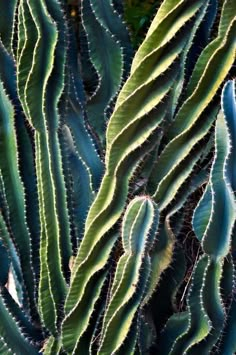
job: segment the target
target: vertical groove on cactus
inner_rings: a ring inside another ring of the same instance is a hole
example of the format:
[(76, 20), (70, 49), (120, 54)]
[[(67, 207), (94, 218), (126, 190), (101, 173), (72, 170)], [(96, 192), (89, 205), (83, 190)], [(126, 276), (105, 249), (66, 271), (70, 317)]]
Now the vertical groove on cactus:
[(64, 74), (66, 55), (66, 29), (63, 23), (63, 13), (59, 3), (46, 0), (46, 4), (50, 15), (57, 25), (58, 37), (55, 52), (55, 57), (52, 71), (48, 81), (45, 100), (45, 115), (47, 119), (46, 125), (48, 130), (49, 138), (49, 148), (51, 156), (52, 174), (54, 180), (56, 209), (58, 216), (58, 220), (60, 235), (59, 244), (60, 242), (60, 250), (62, 261), (62, 268), (66, 277), (68, 277), (69, 268), (68, 265), (72, 252), (71, 247), (69, 221), (67, 200), (64, 177), (62, 167), (62, 161), (61, 148), (58, 136), (58, 129), (60, 122), (60, 118), (58, 110), (58, 106), (64, 85)]
[(0, 130), (1, 134), (0, 165), (1, 172), (5, 187), (6, 199), (9, 209), (9, 218), (14, 239), (19, 253), (23, 275), (27, 293), (25, 302), (29, 304), (31, 308), (31, 314), (35, 313), (34, 284), (34, 278), (32, 266), (30, 238), (26, 222), (24, 193), (24, 189), (20, 177), (17, 164), (18, 158), (15, 132), (14, 125), (14, 109), (6, 93), (2, 83), (0, 83), (0, 93), (1, 97), (0, 99), (1, 111)]
[[(51, 322), (56, 321), (58, 315), (58, 307), (65, 297), (65, 282), (63, 271), (68, 273), (68, 265), (71, 252), (68, 214), (66, 204), (65, 188), (62, 170), (60, 149), (57, 132), (59, 121), (57, 110), (58, 101), (62, 92), (64, 72), (64, 48), (65, 44), (64, 33), (65, 29), (60, 26), (59, 32), (48, 11), (52, 10), (56, 20), (60, 22), (62, 18), (59, 6), (52, 3), (47, 10), (45, 2), (35, 3), (22, 1), (22, 16), (26, 15), (28, 20), (24, 17), (24, 30), (20, 31), (19, 38), (24, 40), (24, 45), (19, 48), (19, 79), (18, 84), (19, 92), (25, 112), (27, 118), (35, 130), (36, 168), (38, 182), (39, 204), (41, 223), (41, 253), (42, 262), (46, 267), (48, 275), (48, 280), (43, 281), (46, 276), (41, 272), (41, 278), (38, 298), (42, 298), (45, 281), (50, 290), (47, 297), (51, 298), (48, 310), (41, 306), (41, 312), (52, 313)], [(33, 60), (25, 69), (24, 64), (30, 54)], [(36, 41), (29, 40), (28, 34), (36, 36)], [(41, 303), (46, 306), (47, 304), (44, 299)], [(48, 42), (45, 42), (44, 36), (46, 36)], [(37, 102), (32, 98), (36, 96)], [(55, 74), (58, 79), (55, 81)]]
[[(0, 74), (5, 86), (7, 92), (11, 101), (14, 105), (15, 117), (14, 121), (16, 134), (18, 152), (19, 168), (25, 192), (26, 218), (30, 234), (32, 247), (32, 259), (33, 267), (37, 282), (39, 273), (39, 255), (38, 251), (39, 247), (39, 227), (38, 204), (36, 182), (36, 175), (34, 163), (34, 149), (30, 130), (25, 121), (21, 106), (17, 95), (17, 91), (15, 69), (15, 64), (13, 59), (7, 52), (3, 46), (0, 46), (1, 49), (0, 54), (0, 59), (1, 63), (0, 68)], [(3, 69), (6, 67), (8, 68), (7, 72)]]
[[(115, 15), (111, 0), (97, 5), (95, 1), (82, 1), (82, 16), (83, 24), (87, 38), (90, 58), (99, 78), (99, 83), (96, 91), (88, 101), (87, 109), (88, 111), (88, 118), (103, 143), (104, 139), (104, 135), (109, 107), (113, 99), (117, 93), (122, 81), (122, 73), (124, 68), (123, 57), (123, 52), (115, 32), (119, 29), (112, 22), (112, 18), (121, 26), (119, 17)], [(123, 25), (123, 31), (125, 29)]]

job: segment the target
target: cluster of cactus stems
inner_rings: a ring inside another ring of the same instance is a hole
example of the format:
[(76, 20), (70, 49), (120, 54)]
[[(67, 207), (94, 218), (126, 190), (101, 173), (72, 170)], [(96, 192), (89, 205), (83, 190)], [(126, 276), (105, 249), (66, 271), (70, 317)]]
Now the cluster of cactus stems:
[(139, 49), (134, 54), (123, 18), (122, 0), (80, 0), (71, 6), (64, 0), (0, 0), (0, 354), (130, 355), (135, 354), (212, 354), (233, 355), (236, 351), (236, 231), (235, 227), (236, 213), (236, 104), (233, 74), (236, 50), (236, 9), (234, 0), (163, 0)]

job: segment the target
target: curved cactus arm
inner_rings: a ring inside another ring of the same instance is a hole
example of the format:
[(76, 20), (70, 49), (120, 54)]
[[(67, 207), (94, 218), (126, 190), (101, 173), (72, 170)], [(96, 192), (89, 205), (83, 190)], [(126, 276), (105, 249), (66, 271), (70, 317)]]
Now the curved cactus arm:
[[(229, 115), (223, 116), (220, 112), (216, 125), (216, 131), (215, 140), (216, 152), (210, 175), (210, 180), (204, 193), (194, 213), (193, 220), (193, 225), (196, 235), (202, 242), (204, 247), (210, 248), (209, 252), (213, 254), (215, 258), (220, 257), (225, 257), (228, 253), (230, 244), (230, 240), (235, 219), (235, 208), (234, 195), (230, 185), (232, 182), (232, 176), (229, 172), (233, 171), (234, 163), (232, 159), (232, 151), (230, 151), (231, 143), (233, 146), (234, 132), (234, 115), (232, 115), (234, 102), (232, 98), (233, 93), (229, 91), (229, 104), (227, 107)], [(224, 108), (227, 91), (231, 86), (229, 81), (225, 86), (222, 95), (222, 106)], [(227, 217), (219, 230), (219, 219), (222, 215)], [(215, 234), (215, 231), (222, 239), (220, 242), (219, 238), (210, 239), (210, 233)], [(227, 208), (227, 212), (225, 215), (225, 208)], [(221, 206), (225, 203), (225, 207)]]
[(195, 90), (199, 83), (203, 72), (204, 72), (206, 67), (217, 51), (221, 45), (222, 41), (227, 34), (229, 28), (233, 23), (235, 18), (234, 5), (234, 0), (225, 0), (223, 4), (218, 31), (218, 36), (210, 42), (206, 48), (202, 52), (196, 64), (189, 82), (187, 90), (187, 95), (191, 95)]
[[(236, 195), (236, 180), (235, 165), (234, 158), (236, 150), (236, 101), (235, 84), (235, 80), (231, 80), (226, 83), (223, 89), (222, 96), (221, 104), (222, 108), (229, 130), (231, 145), (231, 153), (228, 161), (226, 165), (226, 174), (233, 191)], [(236, 224), (234, 227), (232, 242), (232, 246), (233, 252), (236, 248)]]
[[(102, 272), (98, 277), (96, 274), (96, 278), (91, 277), (89, 282), (85, 290), (84, 295), (85, 295), (83, 300), (72, 314), (68, 316), (67, 321), (63, 322), (62, 329), (62, 339), (63, 347), (67, 352), (68, 354), (72, 354), (79, 353), (81, 344), (80, 343), (81, 338), (88, 326), (89, 319), (94, 311), (95, 305), (100, 295), (102, 286), (104, 282), (106, 277), (106, 273)], [(70, 331), (73, 326), (73, 332)], [(78, 323), (78, 318), (80, 320)], [(89, 305), (89, 307), (86, 306)], [(89, 346), (86, 347), (89, 348)]]
[(235, 84), (235, 80), (229, 80), (225, 85), (222, 92), (222, 99), (221, 104), (224, 116), (228, 126), (230, 136), (231, 146), (231, 153), (228, 162), (226, 166), (226, 171), (227, 177), (231, 185), (234, 192), (236, 191), (236, 175), (234, 159), (235, 154), (236, 150), (236, 101)]
[(55, 56), (52, 71), (48, 80), (45, 98), (45, 110), (46, 124), (48, 131), (48, 138), (49, 150), (51, 158), (51, 172), (54, 181), (55, 197), (56, 212), (58, 216), (58, 222), (60, 237), (59, 236), (60, 251), (62, 262), (62, 266), (65, 276), (68, 276), (69, 270), (69, 260), (72, 253), (70, 235), (70, 231), (68, 211), (66, 190), (62, 166), (62, 157), (61, 148), (57, 131), (59, 126), (60, 120), (58, 109), (59, 101), (61, 97), (64, 86), (64, 76), (66, 57), (66, 28), (64, 19), (64, 15), (59, 3), (51, 0), (46, 0), (45, 3), (48, 13), (51, 17), (51, 20), (56, 22), (58, 36), (54, 54)]
[[(227, 126), (224, 116), (220, 113), (216, 122), (215, 145), (215, 157), (211, 168), (210, 179), (204, 194), (196, 209), (193, 220), (193, 227), (201, 242), (204, 251), (211, 259), (209, 266), (206, 272), (206, 285), (203, 291), (203, 302), (206, 314), (211, 322), (211, 330), (204, 340), (190, 349), (190, 353), (205, 351), (210, 351), (219, 338), (223, 329), (225, 317), (224, 310), (222, 304), (220, 289), (220, 283), (222, 275), (222, 264), (224, 259), (228, 254), (230, 250), (231, 239), (236, 217), (236, 210), (234, 196), (227, 174), (227, 167), (230, 167), (229, 163), (231, 138), (230, 131)], [(207, 209), (207, 203), (210, 213)]]
[(7, 50), (7, 51), (12, 52), (12, 39), (14, 31), (14, 21), (15, 13), (17, 2), (17, 0), (13, 0), (9, 2), (1, 2), (0, 7), (0, 38), (2, 42)]
[[(40, 278), (38, 292), (39, 290), (38, 302), (40, 315), (43, 323), (52, 334), (56, 334), (56, 313), (55, 306), (53, 300), (53, 296), (50, 289), (49, 276), (47, 261), (47, 238), (44, 223), (44, 217), (42, 209), (39, 210), (40, 214), (40, 223), (41, 227), (40, 242)], [(39, 202), (39, 205), (43, 205), (43, 197), (42, 190), (43, 192), (42, 182), (39, 176), (41, 176), (41, 170), (42, 168), (40, 162), (40, 149), (39, 144), (36, 139), (36, 146), (38, 143), (38, 147), (36, 149), (36, 169), (40, 174), (37, 178)]]
[[(214, 259), (218, 260), (228, 254), (230, 247), (232, 232), (236, 216), (234, 196), (231, 188), (229, 184), (225, 173), (227, 161), (230, 154), (230, 140), (229, 131), (223, 116), (220, 112), (216, 124), (216, 130), (215, 143), (216, 151), (214, 160), (211, 171), (210, 178), (207, 188), (195, 211), (193, 221), (193, 226), (199, 239), (201, 240), (204, 251)], [(206, 209), (206, 203), (210, 203), (210, 209), (211, 213)], [(212, 238), (211, 235), (216, 235), (218, 238)], [(222, 216), (224, 217), (222, 222)]]
[[(121, 14), (116, 10), (114, 4), (114, 0), (108, 0), (107, 2), (103, 2), (99, 3), (95, 0), (91, 0), (92, 9), (93, 9), (101, 25), (104, 27), (105, 31), (109, 31), (111, 36), (115, 38), (119, 45), (121, 50), (122, 60), (121, 83), (126, 80), (129, 73), (133, 55), (133, 50), (131, 45), (129, 33), (126, 27)], [(122, 8), (124, 4), (121, 1), (120, 5)], [(109, 114), (109, 109), (107, 113)]]
[[(19, 94), (28, 121), (35, 131), (36, 168), (38, 188), (40, 217), (42, 227), (41, 234), (41, 251), (42, 265), (48, 270), (40, 271), (42, 281), (39, 290), (39, 298), (42, 298), (45, 289), (43, 285), (46, 281), (47, 296), (53, 300), (43, 305), (48, 309), (41, 308), (45, 313), (45, 319), (51, 320), (48, 326), (52, 329), (52, 323), (57, 321), (60, 303), (65, 299), (66, 285), (64, 277), (68, 271), (69, 260), (71, 253), (69, 224), (66, 201), (65, 187), (61, 161), (61, 154), (58, 136), (59, 116), (57, 110), (58, 102), (60, 98), (64, 82), (65, 41), (63, 24), (61, 9), (58, 3), (47, 1), (36, 2), (29, 0), (20, 2), (23, 25), (19, 27), (19, 44), (23, 38), (24, 44), (19, 49), (18, 72), (18, 82)], [(46, 313), (51, 313), (51, 317)]]
[[(138, 271), (142, 262), (143, 253), (149, 242), (151, 247), (152, 241), (149, 234), (154, 223), (156, 228), (155, 215), (155, 209), (150, 200), (150, 201), (144, 197), (136, 197), (128, 206), (123, 220), (122, 229), (122, 244), (125, 252), (119, 261), (111, 290), (111, 295), (110, 303), (104, 317), (103, 328), (103, 333), (105, 332), (108, 321), (114, 316), (114, 312), (118, 309), (119, 301), (121, 305), (127, 303), (126, 296), (128, 300), (135, 291), (134, 287), (127, 287), (127, 282), (131, 285), (136, 285), (138, 281), (139, 277)], [(133, 282), (131, 277), (134, 277)]]
[[(173, 138), (160, 155), (156, 169), (160, 171), (157, 177), (157, 188), (155, 193), (155, 197), (157, 201), (161, 199), (162, 194), (162, 190), (174, 174), (179, 165), (183, 160), (188, 155), (195, 144), (206, 135), (210, 128), (213, 121), (214, 121), (217, 110), (215, 105), (209, 103), (214, 97), (221, 84), (232, 66), (235, 56), (235, 42), (233, 38), (235, 30), (235, 20), (233, 19), (229, 24), (228, 30), (217, 48), (209, 59), (206, 66), (202, 68), (198, 61), (196, 65), (196, 71), (201, 73), (198, 85), (194, 91), (178, 112), (174, 121), (170, 128), (170, 138)], [(212, 76), (216, 79), (211, 83), (212, 87), (207, 88), (206, 83), (210, 83)], [(216, 64), (219, 69), (219, 73), (215, 76), (215, 70)]]
[[(124, 59), (123, 65), (126, 66), (124, 74), (123, 72), (122, 78), (124, 79), (128, 73), (132, 58), (133, 52), (130, 41), (129, 33), (121, 16), (117, 11), (114, 6), (114, 0), (108, 0), (108, 2), (102, 2), (99, 4), (95, 0), (91, 0), (92, 7), (98, 18), (101, 24), (104, 28), (110, 32), (111, 36), (115, 36), (116, 40), (120, 43), (121, 48)], [(119, 2), (122, 3), (122, 1)]]
[(106, 116), (109, 104), (116, 95), (121, 85), (123, 66), (123, 54), (120, 44), (107, 26), (103, 19), (104, 19), (106, 8), (108, 8), (110, 19), (111, 22), (113, 16), (117, 22), (119, 18), (114, 12), (114, 10), (110, 1), (96, 3), (92, 1), (82, 1), (82, 15), (83, 25), (87, 36), (89, 52), (91, 60), (97, 72), (99, 79), (99, 84), (95, 92), (89, 100), (87, 104), (88, 119), (103, 143), (104, 139), (104, 134), (107, 117)]
[(206, 10), (202, 12), (201, 21), (200, 19), (199, 25), (196, 31), (194, 40), (189, 50), (188, 57), (186, 61), (186, 65), (185, 76), (186, 82), (189, 82), (193, 70), (195, 66), (196, 62), (201, 54), (202, 50), (207, 46), (211, 33), (217, 14), (218, 10), (219, 2), (218, 0), (209, 0), (204, 9)]
[[(201, 4), (201, 1), (194, 1), (193, 3), (189, 4), (185, 7), (182, 2), (165, 17), (161, 23), (156, 25), (155, 31), (150, 38), (147, 37), (136, 53), (132, 66), (130, 78), (126, 82), (117, 99), (116, 108), (117, 108), (128, 98), (140, 87), (135, 84), (143, 85), (150, 83), (155, 76), (161, 75), (170, 64), (175, 56), (180, 56), (189, 38), (190, 34), (188, 26), (199, 8)], [(178, 13), (178, 20), (174, 21), (177, 16)], [(174, 37), (178, 35), (178, 39)], [(150, 51), (146, 51), (148, 47)], [(170, 0), (166, 2), (171, 2)], [(155, 17), (153, 21), (155, 22)]]
[(32, 267), (30, 236), (26, 222), (25, 208), (24, 191), (18, 168), (18, 159), (16, 137), (14, 125), (14, 112), (13, 107), (3, 87), (3, 83), (0, 83), (0, 108), (1, 112), (0, 127), (0, 147), (0, 166), (2, 177), (4, 182), (7, 205), (9, 206), (9, 217), (14, 240), (19, 254), (27, 295), (28, 301), (31, 307), (31, 311), (35, 312), (34, 285), (34, 277)]
[[(230, 143), (230, 154), (226, 162), (224, 172), (233, 191), (231, 192), (235, 194), (235, 166), (234, 157), (236, 137), (235, 133), (236, 111), (235, 96), (236, 98), (235, 89), (235, 81), (232, 80), (227, 82), (224, 87), (222, 93), (222, 98), (221, 103), (224, 116), (228, 127)], [(218, 344), (220, 354), (230, 354), (236, 352), (236, 344), (234, 335), (236, 327), (235, 318), (236, 311), (235, 292), (235, 268), (233, 268), (233, 279), (232, 284), (226, 285), (229, 293), (231, 287), (231, 294), (229, 294), (232, 298), (231, 304), (227, 316), (227, 320), (223, 331), (222, 336)], [(232, 245), (231, 247), (234, 254), (235, 247), (235, 225), (234, 223)], [(229, 278), (225, 282), (230, 282), (232, 278), (230, 277), (232, 272), (230, 269), (230, 274), (225, 276)]]
[[(137, 285), (138, 291), (128, 303), (126, 299), (127, 305), (124, 301), (123, 305), (119, 306), (116, 311), (114, 317), (111, 318), (107, 326), (104, 336), (101, 340), (99, 351), (101, 354), (105, 354), (112, 353), (111, 351), (117, 351), (122, 349), (122, 345), (125, 344), (126, 339), (128, 335), (138, 310), (140, 303), (141, 298), (145, 290), (145, 282), (148, 278), (150, 270), (150, 263), (146, 262), (148, 261), (144, 259), (143, 264), (142, 274), (140, 274), (140, 284)], [(117, 328), (119, 330), (117, 333)]]
[(205, 284), (206, 271), (208, 268), (210, 263), (210, 259), (207, 255), (203, 255), (198, 262), (195, 268), (191, 285), (191, 287), (188, 294), (187, 301), (189, 317), (189, 322), (187, 330), (178, 337), (176, 339), (173, 345), (170, 353), (174, 355), (187, 352), (193, 345), (199, 342), (206, 337), (210, 330), (210, 323), (209, 319), (206, 314), (203, 304), (203, 291)]
[[(189, 3), (190, 7), (194, 8), (194, 6), (198, 6), (198, 10), (195, 15), (195, 18), (188, 30), (189, 31), (188, 36), (187, 42), (184, 50), (181, 56), (181, 62), (182, 64), (177, 77), (175, 85), (169, 97), (170, 103), (168, 113), (166, 120), (167, 128), (168, 125), (173, 119), (180, 95), (183, 90), (183, 86), (186, 75), (188, 68), (189, 57), (190, 57), (194, 47), (195, 47), (195, 37), (198, 30), (201, 25), (205, 22), (205, 15), (209, 13), (210, 1), (207, 1), (199, 7), (200, 3), (196, 2)], [(160, 29), (163, 29), (163, 25), (169, 22), (169, 27), (167, 27), (168, 32), (171, 33), (170, 29), (177, 26), (180, 19), (180, 16), (175, 17), (180, 11), (182, 8), (182, 13), (186, 15), (186, 10), (187, 6), (183, 1), (177, 2), (173, 0), (171, 8), (169, 3), (168, 5), (168, 1), (165, 1), (161, 4), (160, 11), (161, 16), (157, 15), (156, 20)], [(166, 38), (165, 31), (161, 31), (157, 36), (157, 40), (161, 40), (165, 42)], [(155, 36), (155, 31), (150, 31), (150, 39)]]
[(7, 307), (1, 294), (0, 295), (0, 327), (1, 337), (3, 338), (4, 342), (9, 350), (14, 353), (31, 354), (35, 354), (35, 355), (39, 353), (35, 347), (31, 345), (29, 340), (25, 336), (23, 332), (18, 325), (10, 311)]
[[(101, 335), (101, 343), (99, 351), (102, 353), (112, 353), (120, 348), (128, 334), (137, 309), (144, 294), (150, 269), (150, 261), (147, 254), (152, 244), (153, 240), (152, 236), (155, 232), (157, 227), (156, 212), (156, 208), (147, 197), (137, 197), (128, 206), (123, 220), (122, 231), (122, 240), (125, 253), (118, 263), (115, 277), (114, 278), (114, 285), (111, 290), (110, 300), (105, 313), (103, 321), (103, 325)], [(141, 277), (140, 269), (145, 273), (145, 277)], [(140, 284), (140, 277), (144, 283), (144, 285)]]
[[(48, 132), (46, 126), (43, 103), (46, 98), (44, 88), (52, 69), (52, 65), (50, 57), (55, 50), (57, 35), (56, 29), (48, 16), (45, 12), (45, 8), (42, 3), (36, 5), (31, 2), (30, 7), (31, 14), (39, 33), (34, 51), (35, 61), (29, 74), (27, 81), (28, 85), (32, 82), (30, 91), (34, 88), (39, 101), (37, 108), (37, 114), (35, 114), (36, 107), (34, 102), (27, 102), (28, 107), (31, 119), (35, 121), (34, 125), (36, 130), (35, 136), (36, 158), (36, 167), (38, 183), (39, 204), (41, 224), (42, 228), (41, 233), (41, 241), (40, 252), (42, 268), (40, 272), (39, 301), (41, 305), (42, 318), (46, 325), (50, 330), (56, 332), (52, 324), (55, 324), (58, 316), (58, 306), (64, 298), (65, 292), (65, 282), (62, 272), (62, 255), (60, 249), (60, 233), (58, 219), (58, 215), (56, 209), (56, 200), (55, 182), (53, 179), (53, 167), (51, 163), (53, 152), (49, 153)], [(36, 80), (41, 60), (40, 56), (42, 50), (47, 54), (48, 68), (46, 65), (46, 71), (40, 86)], [(42, 39), (42, 28), (47, 28), (48, 31), (52, 30), (51, 35), (48, 39), (50, 46), (46, 45), (45, 39)], [(42, 41), (45, 42), (46, 48), (42, 49)], [(27, 96), (27, 84), (26, 86), (26, 100), (30, 100)], [(47, 294), (47, 299), (45, 296), (45, 291)]]
[(224, 326), (225, 318), (225, 310), (224, 310), (220, 292), (220, 283), (222, 276), (222, 263), (212, 261), (209, 265), (206, 273), (205, 286), (203, 290), (203, 302), (206, 315), (209, 318), (211, 327), (209, 332), (205, 338), (199, 343), (193, 346), (188, 352), (188, 354), (204, 353), (210, 353), (213, 347), (216, 343), (220, 336)]
[[(186, 43), (189, 39), (189, 34), (191, 34), (191, 30), (186, 23), (196, 14), (200, 7), (201, 3), (197, 2), (189, 3), (187, 6), (181, 2), (175, 8), (171, 8), (171, 10), (166, 17), (162, 20), (157, 28), (150, 37), (149, 41), (153, 44), (157, 45), (157, 49), (153, 51), (150, 55), (143, 58), (141, 47), (139, 56), (142, 61), (140, 67), (131, 75), (141, 82), (145, 81), (145, 72), (142, 67), (149, 68), (152, 64), (155, 58), (162, 55), (161, 54), (165, 49), (168, 54), (165, 59), (171, 60), (170, 54), (177, 55), (175, 54), (181, 55), (181, 51)], [(169, 176), (168, 182), (166, 181), (163, 187), (162, 195), (166, 194), (168, 186), (171, 182), (175, 181), (170, 190), (168, 198), (164, 204), (163, 196), (159, 196), (159, 201), (163, 201), (163, 209), (175, 195), (178, 189), (192, 170), (194, 163), (190, 156), (187, 168), (184, 166), (176, 168), (175, 174), (177, 174), (179, 170), (179, 176)], [(157, 163), (156, 173), (151, 176), (152, 185), (156, 188), (156, 184), (159, 178), (161, 167), (160, 170)], [(131, 80), (124, 85), (123, 96), (133, 92), (135, 88), (131, 86)], [(208, 131), (213, 119), (211, 118), (208, 122), (204, 122), (204, 132), (199, 132), (199, 139), (201, 139)], [(163, 71), (167, 62), (159, 60), (155, 70)], [(121, 93), (118, 98), (117, 103), (118, 108), (123, 99)], [(175, 36), (179, 36), (178, 47), (173, 37)], [(168, 157), (170, 161), (173, 154), (173, 150)], [(175, 24), (172, 20), (178, 15), (177, 19)], [(182, 30), (185, 24), (185, 32)], [(185, 175), (182, 173), (185, 167)], [(186, 146), (187, 148), (189, 145), (189, 140)], [(168, 35), (166, 37), (166, 31)], [(175, 148), (174, 147), (176, 153), (176, 146)]]
[(20, 111), (21, 108), (19, 107), (16, 117), (16, 123), (15, 123), (18, 146), (18, 153), (20, 164), (20, 172), (25, 191), (26, 218), (30, 234), (31, 239), (32, 257), (32, 264), (37, 283), (39, 277), (39, 252), (40, 236), (39, 213), (39, 204), (37, 190), (36, 172), (35, 167), (34, 145), (31, 133), (28, 128), (23, 116)]
[[(173, 123), (170, 128), (169, 133), (170, 138), (178, 137), (184, 130), (198, 120), (204, 110), (214, 97), (217, 91), (227, 75), (233, 64), (235, 59), (235, 55), (236, 47), (234, 39), (236, 17), (232, 10), (232, 0), (225, 0), (224, 6), (222, 10), (217, 39), (212, 41), (205, 49), (202, 53), (195, 66), (193, 75), (188, 86), (192, 88), (189, 90), (189, 96), (178, 112)], [(214, 72), (214, 81), (209, 80), (212, 76)], [(217, 73), (215, 72), (216, 64), (218, 69)], [(194, 73), (199, 76), (195, 79)]]
[[(164, 41), (168, 42), (176, 31), (176, 29), (181, 22), (184, 17), (188, 18), (189, 14), (194, 7), (196, 11), (200, 6), (202, 1), (193, 1), (192, 4), (188, 4), (185, 7), (184, 1), (168, 0), (162, 2), (162, 4), (159, 9), (150, 26), (146, 36), (146, 42), (143, 42), (134, 57), (131, 69), (131, 74), (136, 70), (140, 62), (144, 57), (145, 52), (147, 47), (151, 46), (152, 48), (156, 47), (155, 43), (156, 39), (159, 43), (165, 37)], [(168, 31), (170, 28), (170, 31), (166, 33), (166, 29)], [(171, 26), (173, 22), (173, 27)], [(168, 33), (168, 36), (165, 35)]]

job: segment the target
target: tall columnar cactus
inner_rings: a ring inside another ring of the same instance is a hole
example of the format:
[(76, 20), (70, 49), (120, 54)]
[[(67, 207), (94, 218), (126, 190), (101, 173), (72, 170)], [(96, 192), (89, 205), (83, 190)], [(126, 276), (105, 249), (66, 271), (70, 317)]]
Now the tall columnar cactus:
[[(204, 255), (200, 258), (195, 267), (187, 298), (188, 310), (179, 314), (175, 314), (169, 319), (163, 333), (163, 344), (164, 352), (174, 354), (187, 353), (185, 354), (206, 353), (210, 353), (215, 346), (226, 348), (231, 346), (232, 354), (236, 347), (233, 344), (221, 343), (227, 316), (226, 310), (223, 303), (222, 295), (220, 286), (224, 276), (223, 267), (229, 254), (232, 243), (233, 233), (233, 229), (236, 218), (236, 207), (234, 195), (231, 185), (232, 174), (234, 162), (231, 158), (231, 140), (234, 134), (233, 128), (236, 118), (233, 113), (235, 108), (233, 86), (233, 82), (228, 82), (225, 86), (222, 95), (222, 110), (219, 114), (216, 122), (215, 133), (215, 155), (210, 174), (210, 177), (205, 189), (204, 193), (197, 206), (194, 212), (193, 219), (193, 228), (201, 244)], [(226, 103), (225, 97), (228, 93), (230, 107)], [(231, 308), (235, 302), (232, 300)], [(234, 287), (233, 283), (230, 287)], [(228, 335), (226, 332), (226, 340)]]
[(235, 81), (230, 79), (235, 61), (236, 14), (234, 0), (198, 0), (166, 0), (162, 2), (139, 49), (134, 54), (124, 21), (121, 0), (85, 0), (77, 1), (41, 0), (0, 1), (0, 278), (0, 354), (144, 354), (232, 354), (236, 351), (235, 332), (236, 323), (235, 288), (235, 221), (236, 217), (235, 188), (236, 107), (235, 100)]
[(128, 352), (129, 347), (135, 349), (135, 337), (132, 347), (129, 343), (127, 351), (125, 342), (130, 328), (135, 316), (138, 317), (138, 308), (142, 305), (146, 290), (148, 286), (151, 269), (151, 262), (149, 253), (151, 249), (157, 228), (157, 213), (156, 208), (148, 198), (144, 197), (137, 197), (128, 206), (123, 220), (122, 233), (122, 242), (125, 253), (121, 257), (117, 265), (116, 271), (109, 295), (109, 302), (104, 315), (99, 352), (104, 354), (116, 352), (120, 347), (122, 352)]

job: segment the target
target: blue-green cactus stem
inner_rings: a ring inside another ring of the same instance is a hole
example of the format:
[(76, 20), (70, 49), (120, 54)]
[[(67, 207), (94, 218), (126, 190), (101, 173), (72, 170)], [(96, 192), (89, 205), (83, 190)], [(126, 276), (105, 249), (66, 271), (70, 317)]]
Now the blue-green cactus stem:
[[(166, 61), (161, 57), (158, 48), (146, 46), (146, 52), (140, 47), (140, 62), (136, 64), (136, 68), (121, 91), (119, 95), (116, 107), (107, 127), (106, 171), (96, 198), (89, 211), (85, 227), (85, 234), (80, 246), (73, 268), (71, 284), (65, 306), (67, 315), (64, 322), (64, 332), (63, 337), (68, 337), (67, 346), (69, 346), (69, 335), (74, 323), (69, 321), (83, 299), (86, 286), (97, 271), (105, 265), (108, 258), (111, 246), (106, 234), (120, 217), (123, 209), (128, 191), (128, 182), (137, 163), (145, 154), (145, 150), (139, 148), (149, 139), (149, 148), (146, 143), (147, 151), (153, 146), (155, 138), (152, 134), (161, 123), (165, 115), (164, 100), (171, 89), (179, 67), (178, 55), (184, 47), (184, 40)], [(193, 18), (201, 2), (194, 3), (187, 12), (186, 18), (183, 16), (175, 31), (185, 26), (189, 19)], [(152, 58), (149, 64), (153, 63), (152, 71), (145, 72), (141, 70), (143, 63), (149, 60), (149, 54)], [(127, 92), (126, 87), (133, 88), (137, 84), (135, 91)], [(97, 251), (104, 245), (102, 255)], [(142, 80), (138, 77), (137, 72), (141, 74)], [(85, 269), (90, 271), (85, 273)]]
[(1, 113), (0, 126), (0, 166), (2, 177), (4, 182), (7, 205), (9, 206), (9, 218), (14, 240), (20, 257), (22, 270), (27, 293), (28, 301), (31, 306), (31, 311), (35, 312), (34, 285), (34, 278), (32, 266), (30, 237), (26, 220), (24, 190), (18, 168), (18, 159), (16, 137), (14, 125), (14, 109), (6, 93), (2, 83), (0, 83), (0, 109)]
[(4, 342), (11, 353), (17, 353), (37, 355), (38, 351), (30, 342), (23, 333), (23, 329), (19, 327), (13, 315), (6, 306), (3, 298), (0, 293), (0, 328), (1, 336)]
[[(206, 271), (208, 267), (209, 263), (209, 257), (205, 255), (199, 259), (194, 271), (193, 277), (187, 299), (188, 305), (188, 317), (189, 317), (187, 330), (183, 325), (186, 325), (185, 316), (183, 319), (184, 324), (182, 324), (183, 333), (178, 336), (175, 340), (172, 348), (170, 353), (174, 355), (185, 353), (195, 344), (199, 342), (206, 337), (206, 336), (210, 331), (210, 323), (205, 311), (202, 299), (203, 295), (202, 293), (205, 286), (205, 281)], [(178, 324), (179, 320), (176, 315), (176, 321)]]
[(69, 222), (65, 186), (62, 168), (61, 151), (57, 132), (59, 125), (58, 104), (64, 83), (65, 47), (65, 29), (63, 25), (63, 15), (60, 8), (60, 4), (52, 1), (44, 1), (38, 2), (21, 0), (19, 7), (18, 68), (18, 90), (27, 120), (34, 129), (37, 180), (41, 229), (41, 236), (40, 255), (41, 263), (39, 293), (39, 299), (41, 315), (46, 326), (54, 333), (59, 314), (59, 306), (64, 300), (66, 289), (65, 277), (69, 270), (69, 261), (71, 253)]
[(76, 150), (72, 135), (68, 126), (63, 125), (62, 132), (62, 137), (64, 149), (64, 163), (66, 166), (67, 172), (69, 179), (68, 184), (71, 184), (68, 188), (70, 192), (71, 200), (72, 222), (74, 226), (75, 230), (76, 238), (76, 243), (78, 246), (82, 238), (84, 232), (84, 228), (87, 212), (94, 198), (95, 192), (94, 194), (92, 183), (92, 177), (89, 169)]
[[(234, 36), (236, 23), (232, 11), (232, 1), (225, 1), (219, 26), (218, 37), (209, 44), (201, 54), (196, 64), (188, 86), (188, 98), (183, 104), (177, 113), (168, 131), (168, 136), (170, 140), (162, 152), (155, 167), (158, 174), (156, 174), (157, 180), (156, 179), (157, 188), (154, 194), (156, 201), (161, 201), (164, 192), (168, 186), (168, 182), (174, 175), (180, 164), (188, 155), (193, 147), (209, 132), (218, 110), (217, 105), (209, 103), (214, 99), (217, 92), (234, 62), (235, 58), (235, 45)], [(216, 65), (219, 71), (216, 76), (215, 70)]]
[[(99, 349), (99, 353), (104, 354), (109, 354), (118, 350), (121, 346), (127, 336), (133, 320), (140, 304), (145, 294), (145, 285), (148, 281), (150, 270), (150, 260), (148, 254), (153, 242), (153, 238), (157, 229), (156, 208), (148, 197), (141, 196), (134, 199), (129, 205), (124, 216), (122, 228), (122, 241), (124, 252), (117, 265), (116, 272), (110, 294), (110, 300), (104, 315), (103, 324), (101, 335), (101, 344)], [(145, 278), (140, 275), (145, 274)], [(144, 284), (141, 284), (141, 279)]]
[(122, 82), (123, 60), (122, 50), (119, 43), (111, 31), (111, 27), (104, 21), (105, 12), (107, 7), (109, 12), (110, 18), (115, 17), (116, 21), (120, 20), (114, 13), (110, 0), (105, 2), (101, 1), (98, 5), (96, 2), (90, 1), (82, 1), (82, 18), (88, 42), (89, 53), (91, 60), (98, 75), (98, 86), (95, 92), (91, 97), (88, 102), (87, 108), (88, 112), (88, 118), (103, 143), (104, 143), (104, 134), (106, 126), (106, 111), (109, 104), (116, 94)]

